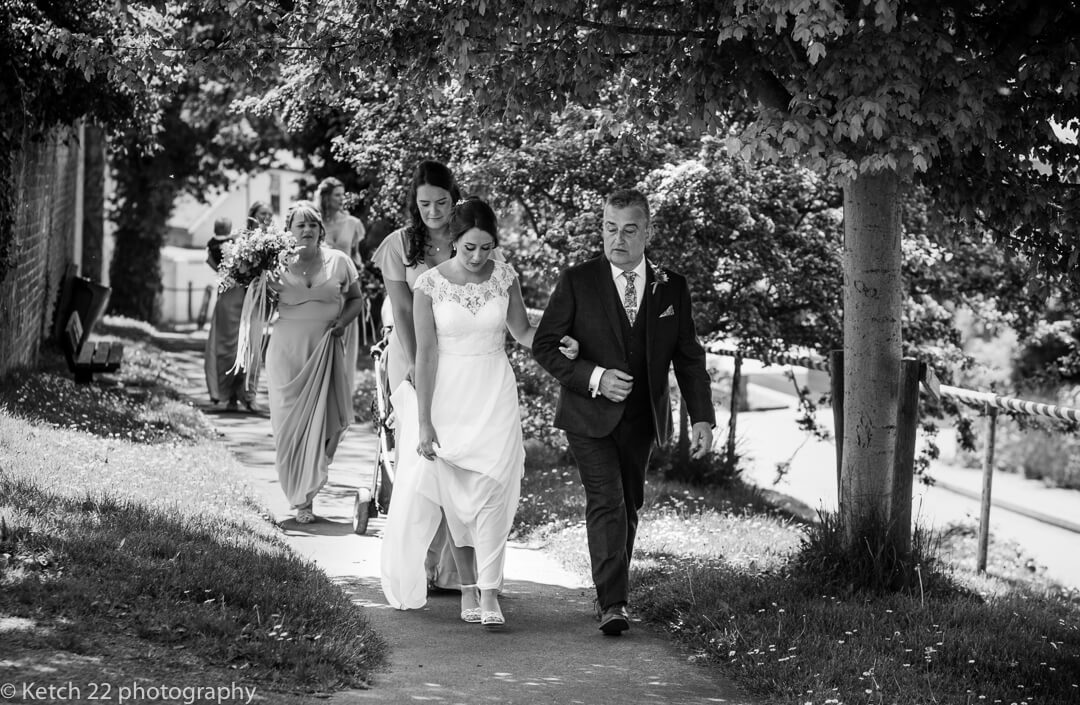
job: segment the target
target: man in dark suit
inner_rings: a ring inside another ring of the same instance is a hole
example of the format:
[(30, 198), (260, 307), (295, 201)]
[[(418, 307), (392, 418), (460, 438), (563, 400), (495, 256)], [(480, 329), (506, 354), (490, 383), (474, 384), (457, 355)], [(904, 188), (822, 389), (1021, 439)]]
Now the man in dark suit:
[[(533, 357), (562, 384), (554, 424), (565, 431), (586, 493), (586, 525), (601, 628), (605, 635), (619, 635), (630, 627), (626, 609), (629, 590), (628, 573), (644, 491), (645, 475), (654, 442), (664, 443), (670, 438), (672, 422), (667, 373), (672, 365), (692, 422), (691, 452), (696, 459), (710, 450), (715, 419), (704, 351), (694, 329), (688, 284), (683, 276), (655, 267), (645, 259), (645, 248), (652, 235), (648, 202), (639, 190), (622, 190), (613, 193), (605, 200), (602, 229), (604, 255), (567, 269), (558, 280), (533, 341)], [(559, 350), (562, 337), (568, 335), (580, 342), (578, 359), (568, 360)]]

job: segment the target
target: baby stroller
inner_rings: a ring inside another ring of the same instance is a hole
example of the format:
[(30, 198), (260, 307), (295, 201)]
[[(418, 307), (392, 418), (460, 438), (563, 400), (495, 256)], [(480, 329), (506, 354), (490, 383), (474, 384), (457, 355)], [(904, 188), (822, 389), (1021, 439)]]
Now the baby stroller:
[(362, 487), (357, 490), (353, 509), (353, 531), (357, 534), (365, 534), (370, 519), (388, 511), (394, 480), (395, 451), (394, 418), (391, 406), (386, 351), (393, 329), (386, 327), (382, 338), (370, 350), (374, 361), (375, 395), (371, 408), (374, 427), (378, 440), (370, 487)]

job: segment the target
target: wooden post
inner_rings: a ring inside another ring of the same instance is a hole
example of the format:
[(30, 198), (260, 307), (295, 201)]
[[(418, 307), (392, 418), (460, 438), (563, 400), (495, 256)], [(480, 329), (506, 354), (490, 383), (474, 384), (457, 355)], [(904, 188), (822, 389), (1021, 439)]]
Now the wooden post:
[(996, 420), (998, 413), (997, 407), (990, 406), (988, 410), (986, 451), (984, 456), (982, 494), (981, 499), (977, 562), (977, 572), (984, 573), (986, 569), (989, 538), (989, 521), (996, 435)]
[(729, 467), (734, 467), (735, 461), (736, 426), (740, 401), (741, 371), (742, 359), (740, 355), (736, 354), (734, 358), (734, 368), (731, 385), (730, 411), (728, 437), (726, 449), (727, 460)]
[(919, 387), (921, 376), (921, 363), (916, 359), (906, 358), (902, 360), (898, 404), (898, 419), (892, 483), (890, 530), (893, 536), (892, 544), (899, 554), (905, 556), (911, 551), (911, 529), (912, 493), (915, 449), (919, 414)]
[(194, 286), (193, 281), (188, 281), (187, 288), (187, 321), (189, 322), (195, 320), (194, 310), (193, 306)]
[(843, 381), (844, 375), (843, 349), (830, 350), (830, 389), (834, 423), (838, 503), (842, 497), (841, 488), (842, 454), (844, 433)]
[(204, 293), (202, 301), (200, 305), (197, 323), (198, 330), (202, 330), (208, 320), (210, 304), (213, 294), (213, 288), (211, 285), (207, 285), (204, 290)]

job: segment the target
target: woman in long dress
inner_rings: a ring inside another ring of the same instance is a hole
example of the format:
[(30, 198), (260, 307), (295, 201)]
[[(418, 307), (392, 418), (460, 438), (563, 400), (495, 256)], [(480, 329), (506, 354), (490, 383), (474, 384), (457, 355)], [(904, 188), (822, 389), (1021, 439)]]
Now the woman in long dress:
[(355, 368), (356, 350), (348, 353), (342, 334), (361, 311), (362, 301), (356, 268), (349, 257), (322, 244), (325, 234), (319, 212), (312, 203), (303, 201), (292, 206), (285, 225), (299, 243), (296, 258), (278, 280), (270, 283), (278, 298), (278, 315), (267, 352), (267, 369), (271, 423), (275, 440), (277, 473), (283, 492), (296, 513), (297, 523), (314, 522), (313, 499), (327, 481), (329, 464), (353, 416), (351, 378)]
[(528, 320), (517, 276), (511, 265), (491, 258), (497, 244), (497, 223), (493, 211), (484, 201), (470, 198), (455, 206), (451, 228), (453, 239), (452, 258), (416, 278), (414, 314), (417, 339), (416, 394), (419, 421), (416, 451), (424, 461), (433, 465), (432, 481), (418, 488), (425, 499), (442, 506), (453, 541), (467, 559), (458, 561), (462, 580), (461, 619), (497, 629), (506, 623), (497, 598), (502, 585), (506, 543), (516, 510), (524, 466), (524, 452), (516, 380), (505, 351), (505, 333), (507, 328), (520, 345), (531, 346), (535, 328)]
[[(411, 380), (416, 354), (416, 342), (413, 319), (413, 285), (420, 274), (449, 259), (451, 240), (449, 226), (451, 209), (461, 196), (451, 171), (441, 163), (428, 160), (420, 163), (414, 171), (408, 194), (407, 208), (412, 224), (388, 235), (373, 255), (373, 262), (381, 269), (388, 305), (384, 305), (383, 322), (393, 328), (385, 353), (389, 390), (396, 391), (405, 379)], [(395, 462), (394, 486), (383, 543), (384, 591), (390, 604), (399, 608), (417, 608), (425, 604), (428, 589), (457, 589), (460, 584), (457, 568), (439, 506), (412, 505), (409, 484), (423, 479), (411, 473), (412, 465)], [(411, 415), (412, 423), (401, 423), (402, 419), (409, 418), (408, 409), (399, 409), (392, 396), (397, 422), (395, 427), (397, 455), (412, 454), (415, 443), (415, 410)], [(435, 524), (433, 539), (424, 547), (423, 572), (412, 572), (412, 561), (400, 559), (398, 552), (415, 550), (416, 544), (409, 536), (426, 532), (430, 522)]]
[[(344, 184), (336, 177), (327, 177), (320, 182), (317, 191), (317, 202), (326, 232), (325, 245), (348, 255), (358, 269), (363, 266), (360, 245), (365, 236), (365, 228), (361, 220), (344, 210), (343, 205), (345, 194)], [(351, 324), (344, 334), (347, 350), (354, 355), (359, 354), (359, 343), (361, 335), (360, 322), (359, 318)], [(354, 389), (355, 370), (350, 376), (350, 389)]]
[[(227, 399), (227, 411), (237, 411), (241, 402), (250, 413), (259, 411), (255, 401), (258, 385), (258, 371), (232, 371), (236, 359), (239, 331), (246, 288), (237, 286), (218, 294), (211, 319), (205, 350), (204, 368), (209, 394), (215, 404), (222, 399)], [(216, 272), (219, 268), (223, 257), (222, 247), (233, 239), (230, 220), (222, 218), (215, 222), (214, 234), (207, 245), (207, 262)], [(246, 227), (252, 229), (265, 229), (272, 223), (273, 212), (265, 202), (257, 201), (249, 208)]]
[(318, 203), (326, 231), (326, 244), (348, 255), (358, 267), (363, 263), (359, 245), (364, 241), (366, 230), (362, 221), (344, 210), (345, 185), (336, 177), (327, 177), (320, 182), (317, 191)]

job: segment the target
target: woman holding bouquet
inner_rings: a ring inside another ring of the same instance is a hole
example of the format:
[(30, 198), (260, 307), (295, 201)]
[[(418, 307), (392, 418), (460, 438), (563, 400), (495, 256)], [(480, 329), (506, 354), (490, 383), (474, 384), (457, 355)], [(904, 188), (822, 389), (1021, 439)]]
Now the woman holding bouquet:
[[(205, 351), (204, 367), (210, 397), (215, 404), (221, 399), (227, 398), (226, 410), (237, 411), (241, 402), (249, 412), (255, 413), (259, 411), (255, 401), (258, 385), (258, 370), (233, 370), (237, 358), (238, 339), (246, 287), (234, 286), (224, 291), (219, 292), (210, 325)], [(224, 218), (215, 221), (214, 235), (207, 244), (208, 255), (207, 262), (215, 271), (219, 270), (223, 258), (222, 247), (234, 239), (231, 220)], [(269, 205), (262, 201), (256, 201), (248, 210), (245, 230), (266, 230), (272, 224), (273, 212)]]
[(271, 423), (276, 445), (276, 464), (280, 484), (291, 506), (296, 509), (296, 522), (304, 524), (314, 521), (312, 501), (327, 480), (328, 468), (340, 440), (353, 417), (352, 388), (357, 351), (355, 337), (349, 351), (342, 334), (360, 313), (363, 305), (356, 268), (349, 256), (323, 245), (325, 230), (318, 209), (308, 201), (294, 203), (286, 218), (286, 229), (295, 237), (298, 246), (295, 258), (270, 286), (277, 294), (279, 316), (266, 354)]
[[(226, 411), (237, 411), (243, 402), (249, 411), (254, 411), (255, 383), (248, 384), (248, 376), (245, 371), (234, 369), (237, 353), (237, 339), (246, 291), (246, 287), (236, 286), (218, 293), (210, 323), (209, 331), (204, 351), (204, 372), (210, 398), (215, 405), (221, 400), (227, 400)], [(232, 224), (228, 218), (220, 218), (214, 222), (214, 234), (207, 244), (207, 262), (215, 271), (219, 271), (223, 257), (223, 246), (233, 241)]]

